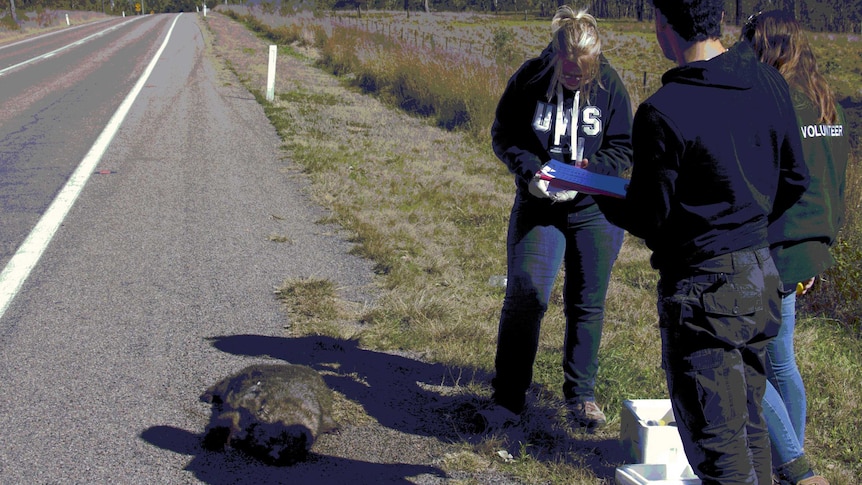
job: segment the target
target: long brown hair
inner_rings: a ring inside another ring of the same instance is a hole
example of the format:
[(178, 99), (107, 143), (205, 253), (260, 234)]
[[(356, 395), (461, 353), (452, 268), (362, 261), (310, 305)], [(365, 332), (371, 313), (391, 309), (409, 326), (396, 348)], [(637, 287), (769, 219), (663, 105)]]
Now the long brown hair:
[(777, 68), (791, 87), (801, 90), (819, 109), (821, 123), (835, 124), (839, 122), (834, 93), (819, 70), (809, 42), (800, 25), (791, 13), (777, 10), (752, 15), (742, 30), (742, 38), (751, 44), (761, 61)]

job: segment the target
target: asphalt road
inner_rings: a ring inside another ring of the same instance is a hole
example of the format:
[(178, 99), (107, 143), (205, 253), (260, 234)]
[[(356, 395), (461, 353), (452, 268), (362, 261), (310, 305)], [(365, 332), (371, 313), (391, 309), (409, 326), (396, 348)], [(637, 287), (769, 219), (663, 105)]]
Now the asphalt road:
[[(266, 469), (200, 450), (199, 439), (209, 417), (209, 407), (198, 398), (209, 385), (248, 364), (265, 359), (245, 357), (254, 351), (223, 352), (212, 344), (217, 337), (244, 335), (281, 336), (287, 319), (272, 291), (287, 278), (320, 277), (336, 281), (349, 299), (363, 300), (372, 273), (370, 263), (347, 255), (350, 247), (336, 229), (316, 223), (325, 213), (306, 200), (302, 178), (289, 169), (277, 135), (253, 97), (217, 65), (207, 50), (198, 13), (116, 19), (0, 48), (0, 268), (7, 270), (44, 216), (85, 160), (96, 160), (81, 180), (79, 193), (45, 244), (45, 248), (0, 312), (0, 484), (71, 483), (262, 483), (280, 480)], [(154, 58), (152, 70), (111, 138), (103, 135)], [(271, 236), (283, 236), (289, 242), (273, 242)]]

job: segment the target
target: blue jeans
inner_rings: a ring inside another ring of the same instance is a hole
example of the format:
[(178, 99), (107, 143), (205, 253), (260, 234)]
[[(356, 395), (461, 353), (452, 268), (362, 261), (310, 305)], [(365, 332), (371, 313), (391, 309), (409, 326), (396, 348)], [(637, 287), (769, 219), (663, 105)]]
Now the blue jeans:
[(778, 332), (780, 313), (780, 280), (768, 248), (730, 253), (699, 263), (693, 268), (678, 269), (672, 272), (663, 268), (658, 288), (658, 310), (662, 340), (662, 364), (666, 374), (670, 399), (688, 460), (704, 485), (739, 485), (757, 483), (770, 484), (772, 469), (769, 435), (762, 411), (763, 396), (766, 388), (767, 360), (766, 347)]
[(766, 347), (771, 370), (768, 376), (769, 381), (763, 403), (764, 413), (772, 443), (773, 463), (775, 467), (788, 463), (803, 455), (804, 439), (806, 419), (806, 394), (803, 382), (796, 363), (794, 347), (794, 337), (796, 321), (795, 315), (796, 293), (792, 292), (782, 298), (782, 324), (776, 338)]
[(605, 298), (612, 268), (622, 244), (624, 231), (608, 222), (595, 204), (571, 212), (570, 204), (552, 204), (546, 200), (518, 196), (511, 212), (507, 245), (507, 288), (500, 319), (495, 367), (496, 375), (492, 381), (495, 401), (517, 412), (522, 409), (526, 392), (532, 381), (534, 363), (538, 348), (541, 321), (547, 310), (553, 284), (562, 265), (565, 276), (563, 295), (566, 325), (562, 364), (564, 377), (563, 394), (566, 399), (595, 400), (594, 389), (598, 366), (598, 353), (603, 326)]

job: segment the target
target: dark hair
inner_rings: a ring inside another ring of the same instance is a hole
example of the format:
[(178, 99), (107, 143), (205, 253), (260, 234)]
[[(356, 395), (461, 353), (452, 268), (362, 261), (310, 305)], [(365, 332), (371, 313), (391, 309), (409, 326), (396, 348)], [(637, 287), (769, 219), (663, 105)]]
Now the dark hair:
[(721, 24), (724, 11), (724, 0), (651, 0), (653, 5), (667, 20), (677, 34), (684, 40), (690, 42), (697, 42), (721, 37)]

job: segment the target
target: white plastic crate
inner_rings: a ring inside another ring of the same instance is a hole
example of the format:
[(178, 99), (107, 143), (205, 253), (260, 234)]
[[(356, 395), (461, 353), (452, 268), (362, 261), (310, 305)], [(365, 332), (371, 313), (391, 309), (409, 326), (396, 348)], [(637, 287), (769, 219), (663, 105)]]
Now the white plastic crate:
[(701, 481), (694, 474), (691, 469), (687, 464), (676, 464), (672, 465), (660, 464), (633, 464), (622, 466), (616, 469), (615, 480), (617, 485), (700, 485)]
[(621, 412), (621, 422), (620, 438), (623, 449), (627, 452), (632, 463), (641, 464), (688, 464), (670, 404), (670, 399), (648, 399), (646, 400), (628, 400), (624, 402)]

